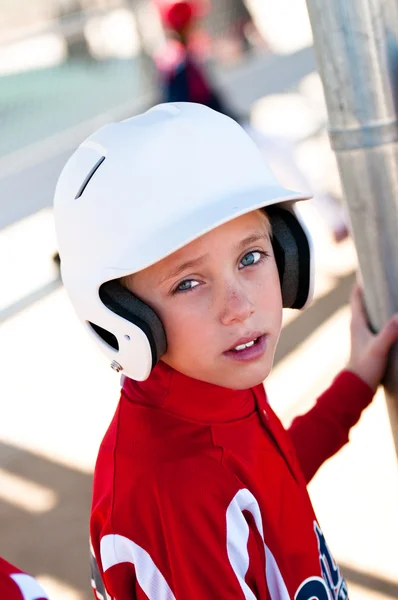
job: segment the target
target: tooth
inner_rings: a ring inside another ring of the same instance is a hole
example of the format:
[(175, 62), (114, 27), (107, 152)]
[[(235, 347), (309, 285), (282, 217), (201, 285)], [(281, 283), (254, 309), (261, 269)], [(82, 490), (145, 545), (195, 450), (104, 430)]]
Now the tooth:
[(249, 342), (248, 343), (239, 345), (234, 348), (234, 350), (239, 351), (252, 346), (255, 342), (255, 340), (253, 340)]
[(234, 348), (234, 350), (238, 350), (236, 351), (242, 350), (246, 348), (246, 345), (244, 344), (240, 345), (239, 345)]

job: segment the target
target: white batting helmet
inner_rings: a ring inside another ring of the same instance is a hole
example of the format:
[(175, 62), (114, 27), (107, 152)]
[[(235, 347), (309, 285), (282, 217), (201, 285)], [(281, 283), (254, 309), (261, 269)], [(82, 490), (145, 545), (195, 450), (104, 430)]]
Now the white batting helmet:
[(280, 276), (284, 306), (301, 308), (309, 302), (312, 292), (312, 255), (310, 239), (294, 208), (295, 201), (310, 197), (284, 188), (278, 182), (255, 144), (235, 121), (202, 105), (190, 103), (160, 104), (137, 117), (104, 126), (82, 143), (68, 161), (60, 176), (55, 193), (55, 218), (63, 282), (79, 318), (116, 367), (133, 379), (144, 380), (165, 351), (167, 344), (162, 324), (153, 310), (120, 285), (119, 278), (150, 266), (212, 229), (241, 215), (262, 207), (267, 208), (273, 230), (273, 242)]

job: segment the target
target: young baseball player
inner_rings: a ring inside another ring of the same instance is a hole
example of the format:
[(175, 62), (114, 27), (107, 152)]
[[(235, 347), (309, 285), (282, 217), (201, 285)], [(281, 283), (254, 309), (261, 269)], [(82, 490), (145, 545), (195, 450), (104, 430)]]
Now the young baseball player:
[(48, 600), (48, 597), (43, 589), (34, 578), (9, 563), (0, 557), (0, 598), (3, 600)]
[(125, 375), (119, 405), (100, 448), (94, 478), (91, 531), (95, 596), (123, 600), (347, 599), (347, 587), (330, 552), (305, 487), (322, 463), (348, 441), (348, 433), (372, 398), (385, 369), (388, 350), (398, 336), (397, 319), (392, 319), (378, 336), (368, 330), (358, 287), (353, 294), (352, 344), (350, 363), (308, 413), (296, 419), (286, 432), (268, 403), (262, 382), (270, 372), (281, 328), (283, 306), (301, 309), (310, 302), (312, 286), (312, 245), (295, 209), (295, 202), (308, 196), (280, 187), (253, 141), (235, 121), (199, 104), (162, 104), (137, 117), (103, 127), (80, 146), (62, 171), (55, 195), (55, 215), (64, 284), (77, 313), (90, 335), (104, 349), (114, 369)]

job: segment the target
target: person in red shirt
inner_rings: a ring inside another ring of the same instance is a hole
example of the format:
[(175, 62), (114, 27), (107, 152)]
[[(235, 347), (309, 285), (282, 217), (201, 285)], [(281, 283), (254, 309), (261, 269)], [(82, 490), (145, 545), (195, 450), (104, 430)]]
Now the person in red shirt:
[(45, 592), (38, 582), (32, 577), (9, 563), (0, 557), (0, 598), (3, 600), (49, 600)]
[(157, 51), (154, 56), (160, 90), (161, 102), (193, 102), (200, 103), (238, 120), (231, 108), (213, 84), (200, 61), (200, 49), (195, 41), (197, 35), (195, 31), (195, 23), (200, 15), (205, 11), (205, 7), (200, 3), (189, 0), (158, 0), (156, 4), (162, 21), (166, 29), (167, 35), (166, 41)]
[(120, 401), (100, 448), (95, 471), (90, 529), (93, 554), (94, 597), (118, 600), (256, 600), (342, 600), (349, 597), (345, 581), (329, 549), (313, 509), (306, 487), (319, 466), (347, 442), (350, 430), (370, 402), (385, 370), (389, 348), (398, 337), (398, 317), (392, 318), (377, 336), (368, 329), (359, 286), (355, 288), (352, 300), (351, 355), (349, 363), (308, 413), (297, 418), (287, 432), (268, 403), (263, 382), (270, 373), (282, 323), (282, 307), (302, 309), (311, 301), (313, 262), (311, 242), (294, 204), (308, 196), (283, 188), (266, 165), (256, 145), (235, 121), (198, 103), (163, 104), (121, 123), (107, 125), (88, 138), (70, 158), (59, 179), (55, 196), (55, 218), (64, 284), (80, 320), (111, 361), (111, 367), (124, 375)]

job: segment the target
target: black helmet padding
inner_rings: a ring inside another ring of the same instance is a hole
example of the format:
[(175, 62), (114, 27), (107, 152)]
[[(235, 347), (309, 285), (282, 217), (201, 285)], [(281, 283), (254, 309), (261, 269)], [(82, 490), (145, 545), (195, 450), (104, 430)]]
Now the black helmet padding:
[(143, 302), (122, 285), (119, 280), (111, 280), (101, 285), (99, 292), (100, 298), (106, 307), (121, 317), (124, 318), (137, 326), (146, 334), (150, 345), (152, 356), (152, 368), (165, 352), (167, 348), (166, 334), (160, 319), (153, 309)]
[(293, 213), (278, 206), (273, 206), (265, 209), (270, 220), (272, 231), (272, 243), (279, 273), (282, 295), (283, 307), (299, 309), (305, 305), (309, 296), (311, 283), (310, 248), (308, 237), (299, 221)]

